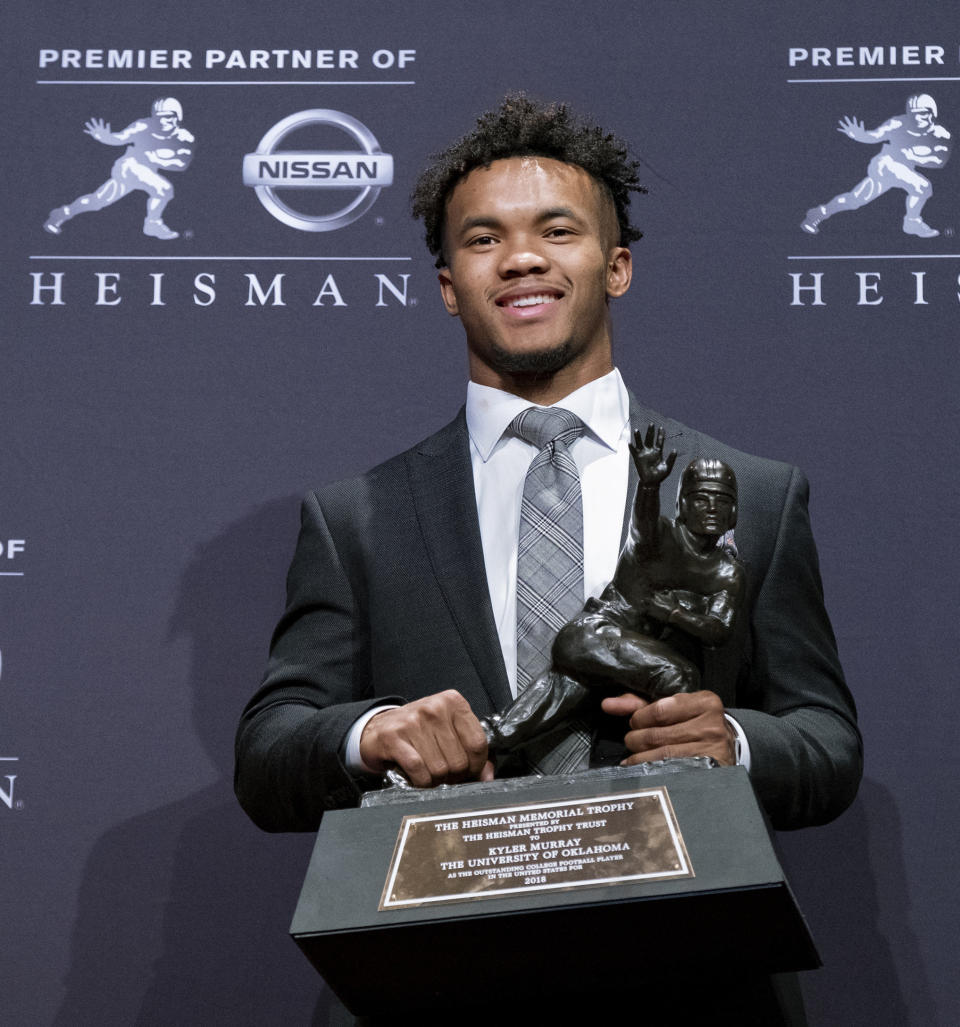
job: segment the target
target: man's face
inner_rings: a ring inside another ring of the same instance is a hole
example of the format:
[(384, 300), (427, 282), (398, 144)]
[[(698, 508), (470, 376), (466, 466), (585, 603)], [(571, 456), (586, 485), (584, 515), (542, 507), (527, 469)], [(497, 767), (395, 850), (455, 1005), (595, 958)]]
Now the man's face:
[(735, 526), (736, 521), (735, 498), (728, 488), (719, 482), (711, 481), (702, 481), (697, 483), (696, 488), (686, 493), (682, 498), (680, 509), (680, 518), (692, 534), (720, 536)]
[(169, 112), (161, 112), (158, 115), (162, 130), (168, 133), (172, 133), (178, 126), (178, 119), (175, 113)]
[(527, 157), (500, 160), (471, 172), (451, 191), (446, 210), (444, 252), (448, 265), (439, 274), (443, 299), (448, 312), (461, 318), (467, 337), (471, 379), (481, 384), (505, 389), (526, 376), (551, 376), (562, 370), (569, 372), (571, 390), (611, 370), (612, 363), (608, 296), (621, 296), (630, 285), (630, 251), (617, 245), (618, 228), (612, 204), (592, 178), (578, 167), (547, 158)]

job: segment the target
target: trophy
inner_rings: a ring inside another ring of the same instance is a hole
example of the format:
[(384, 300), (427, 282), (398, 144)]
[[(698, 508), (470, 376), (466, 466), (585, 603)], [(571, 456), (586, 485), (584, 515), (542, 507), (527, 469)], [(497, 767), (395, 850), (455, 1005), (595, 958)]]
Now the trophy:
[[(398, 1011), (462, 1016), (464, 994), (495, 994), (499, 1009), (519, 1010), (530, 1002), (531, 982), (550, 980), (552, 1010), (593, 1002), (598, 981), (635, 982), (639, 970), (633, 945), (556, 945), (557, 938), (657, 938), (656, 957), (649, 979), (652, 995), (671, 972), (686, 976), (694, 964), (715, 975), (747, 966), (764, 972), (817, 967), (819, 956), (780, 867), (745, 769), (698, 757), (587, 769), (601, 697), (631, 691), (649, 700), (700, 689), (703, 649), (722, 645), (732, 632), (744, 591), (745, 572), (731, 538), (737, 517), (737, 482), (731, 467), (716, 459), (694, 459), (681, 474), (674, 519), (660, 514), (660, 489), (677, 457), (663, 454), (664, 430), (651, 425), (629, 446), (639, 479), (628, 534), (611, 583), (556, 634), (549, 666), (501, 713), (481, 720), (498, 773), (494, 781), (414, 789), (398, 770), (388, 771), (386, 788), (365, 793), (361, 809), (325, 813), (291, 932), (335, 992), (356, 1013), (393, 1016)], [(725, 945), (690, 946), (691, 938), (724, 937)], [(568, 773), (571, 745), (579, 748), (577, 773)], [(503, 939), (521, 938), (522, 958)]]

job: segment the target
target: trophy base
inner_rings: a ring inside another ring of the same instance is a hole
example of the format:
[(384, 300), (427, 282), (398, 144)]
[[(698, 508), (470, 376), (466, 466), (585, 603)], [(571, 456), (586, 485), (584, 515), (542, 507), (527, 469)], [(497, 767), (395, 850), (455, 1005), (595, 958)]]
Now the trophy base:
[(724, 994), (745, 995), (732, 981), (752, 981), (769, 989), (770, 973), (819, 967), (819, 957), (775, 854), (745, 769), (708, 766), (602, 768), (562, 777), (524, 778), (430, 790), (430, 797), (380, 797), (364, 808), (329, 812), (324, 816), (290, 933), (349, 1010), (366, 1016), (483, 1011), (488, 1020), (509, 1022), (513, 1010), (545, 1002), (558, 1009), (611, 1001), (615, 992), (663, 996), (665, 1008), (698, 1000), (682, 983), (695, 977), (728, 982)]

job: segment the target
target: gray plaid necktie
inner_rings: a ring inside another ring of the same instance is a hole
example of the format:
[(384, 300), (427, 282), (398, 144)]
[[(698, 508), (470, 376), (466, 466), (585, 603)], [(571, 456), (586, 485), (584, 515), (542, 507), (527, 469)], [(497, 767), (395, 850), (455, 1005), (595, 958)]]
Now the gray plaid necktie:
[[(583, 604), (583, 517), (579, 473), (567, 447), (583, 434), (586, 425), (574, 414), (564, 409), (530, 407), (519, 414), (510, 425), (514, 433), (540, 450), (527, 471), (522, 498), (517, 567), (517, 685), (518, 693), (550, 667), (552, 643), (558, 631), (581, 612)], [(582, 767), (589, 761), (590, 733), (581, 721), (560, 732), (554, 732), (527, 747), (526, 758), (534, 772), (548, 774), (562, 773)]]

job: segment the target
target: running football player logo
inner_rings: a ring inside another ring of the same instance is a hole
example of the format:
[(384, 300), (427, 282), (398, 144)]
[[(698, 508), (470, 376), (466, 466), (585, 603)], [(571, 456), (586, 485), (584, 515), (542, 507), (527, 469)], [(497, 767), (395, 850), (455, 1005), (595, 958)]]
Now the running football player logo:
[(929, 94), (909, 96), (904, 114), (895, 114), (874, 130), (866, 130), (862, 121), (849, 117), (842, 118), (837, 129), (855, 142), (883, 145), (870, 161), (865, 178), (851, 190), (809, 210), (800, 227), (808, 233), (818, 234), (824, 221), (837, 213), (855, 210), (869, 203), (892, 188), (902, 189), (907, 195), (902, 226), (904, 233), (924, 238), (932, 238), (941, 234), (922, 219), (922, 209), (933, 193), (931, 182), (916, 169), (941, 169), (947, 163), (951, 148), (951, 133), (936, 121), (938, 114), (937, 104)]
[(110, 176), (96, 191), (82, 195), (72, 202), (52, 210), (43, 227), (52, 234), (61, 234), (64, 223), (79, 214), (101, 210), (115, 203), (129, 193), (138, 190), (147, 194), (143, 234), (162, 240), (176, 239), (179, 233), (169, 228), (163, 221), (163, 212), (174, 195), (174, 188), (158, 169), (168, 172), (187, 170), (192, 159), (194, 136), (181, 125), (184, 110), (177, 99), (171, 97), (155, 100), (150, 116), (136, 121), (120, 132), (113, 132), (109, 123), (95, 118), (85, 123), (84, 131), (99, 142), (109, 146), (125, 146), (126, 150), (114, 163)]

